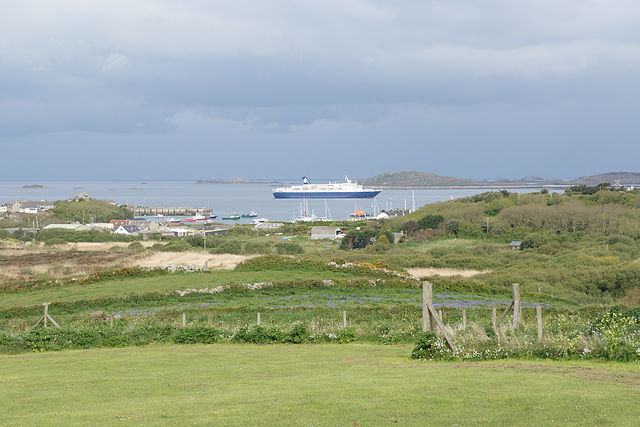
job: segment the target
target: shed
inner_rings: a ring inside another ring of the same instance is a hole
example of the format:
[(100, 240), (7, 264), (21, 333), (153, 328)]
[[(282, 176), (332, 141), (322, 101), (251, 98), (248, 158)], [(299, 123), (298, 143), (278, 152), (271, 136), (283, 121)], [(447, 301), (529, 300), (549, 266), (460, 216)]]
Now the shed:
[(43, 226), (43, 230), (52, 229), (63, 229), (73, 231), (88, 231), (91, 229), (87, 226), (82, 224), (76, 223), (72, 224), (50, 224), (44, 227)]
[(311, 229), (311, 240), (329, 239), (333, 240), (337, 239), (341, 239), (345, 233), (341, 229), (336, 227), (320, 226), (316, 226)]

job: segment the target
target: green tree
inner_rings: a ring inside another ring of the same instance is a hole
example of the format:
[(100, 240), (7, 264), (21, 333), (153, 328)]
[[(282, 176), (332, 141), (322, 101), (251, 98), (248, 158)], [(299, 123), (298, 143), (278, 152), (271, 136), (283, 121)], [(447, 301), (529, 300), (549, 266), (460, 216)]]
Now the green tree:
[(412, 220), (408, 220), (403, 223), (401, 227), (401, 231), (403, 231), (406, 235), (410, 236), (411, 235), (416, 231), (418, 230), (418, 225), (416, 221)]
[(440, 223), (444, 222), (445, 218), (441, 215), (428, 215), (418, 220), (417, 224), (419, 229), (433, 229), (437, 228)]

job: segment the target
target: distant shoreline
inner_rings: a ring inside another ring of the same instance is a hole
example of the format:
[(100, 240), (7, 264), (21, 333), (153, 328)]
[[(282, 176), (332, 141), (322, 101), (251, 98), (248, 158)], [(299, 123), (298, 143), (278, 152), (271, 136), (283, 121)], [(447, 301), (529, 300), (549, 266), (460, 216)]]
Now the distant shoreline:
[(194, 183), (196, 184), (275, 184), (282, 185), (283, 183), (279, 181), (271, 180), (253, 180), (234, 178), (223, 180), (217, 180), (213, 179), (209, 180), (199, 180)]
[(567, 184), (563, 185), (558, 184), (546, 185), (537, 185), (534, 184), (530, 185), (497, 185), (475, 186), (389, 186), (375, 187), (384, 190), (429, 190), (452, 189), (484, 189), (491, 190), (514, 189), (533, 189), (537, 188), (544, 189), (542, 188), (551, 189), (565, 189), (570, 187), (571, 185)]

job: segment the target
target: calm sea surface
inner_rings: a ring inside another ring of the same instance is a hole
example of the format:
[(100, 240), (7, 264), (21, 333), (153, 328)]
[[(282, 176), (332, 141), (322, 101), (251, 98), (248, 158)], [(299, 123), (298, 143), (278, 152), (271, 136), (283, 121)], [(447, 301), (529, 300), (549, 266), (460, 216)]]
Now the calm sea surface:
[[(72, 198), (76, 194), (84, 192), (94, 199), (108, 199), (120, 204), (132, 204), (162, 207), (210, 207), (219, 218), (233, 213), (244, 214), (254, 210), (261, 216), (273, 221), (291, 221), (294, 217), (299, 216), (302, 208), (302, 199), (275, 199), (272, 194), (273, 184), (197, 184), (193, 181), (136, 181), (30, 182), (0, 182), (0, 205), (15, 200), (47, 200), (52, 201)], [(323, 200), (308, 200), (308, 211), (320, 217), (327, 216), (335, 220), (347, 219), (354, 210), (361, 209), (369, 213), (398, 208), (413, 208), (414, 204), (416, 209), (431, 203), (469, 196), (491, 190), (484, 188), (478, 189), (384, 190), (374, 199), (331, 199)], [(541, 190), (538, 187), (514, 190), (522, 193)], [(28, 189), (22, 187), (31, 184), (41, 185), (46, 188)], [(287, 186), (299, 180), (280, 180)], [(251, 222), (247, 218), (238, 222)]]

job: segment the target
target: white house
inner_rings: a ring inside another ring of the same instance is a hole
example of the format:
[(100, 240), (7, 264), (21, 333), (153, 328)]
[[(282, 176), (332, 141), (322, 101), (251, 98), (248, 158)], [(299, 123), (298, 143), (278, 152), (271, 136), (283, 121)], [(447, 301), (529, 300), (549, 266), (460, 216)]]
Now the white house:
[(112, 233), (117, 234), (121, 234), (133, 236), (137, 236), (140, 232), (140, 230), (137, 226), (133, 225), (121, 225)]
[(55, 203), (44, 200), (39, 201), (15, 201), (11, 207), (12, 212), (26, 213), (35, 214), (44, 212), (55, 207)]
[(194, 230), (187, 227), (162, 227), (158, 230), (163, 236), (172, 237), (180, 237), (189, 236), (194, 234)]

